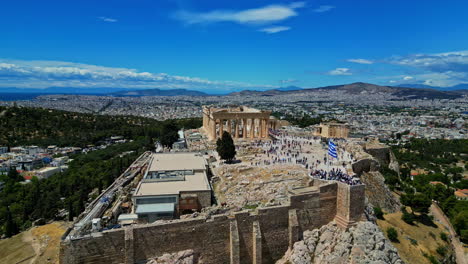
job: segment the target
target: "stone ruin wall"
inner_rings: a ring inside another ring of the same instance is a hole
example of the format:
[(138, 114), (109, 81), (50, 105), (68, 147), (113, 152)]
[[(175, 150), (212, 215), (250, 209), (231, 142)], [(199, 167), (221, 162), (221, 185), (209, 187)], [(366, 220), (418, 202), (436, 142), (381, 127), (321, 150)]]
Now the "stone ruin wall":
[(372, 206), (376, 206), (381, 208), (388, 212), (396, 212), (401, 208), (401, 204), (398, 199), (385, 184), (384, 176), (380, 172), (380, 167), (387, 167), (399, 173), (399, 165), (391, 149), (386, 145), (374, 143), (362, 143), (352, 142), (344, 147), (349, 152), (358, 160), (352, 164), (353, 172), (359, 175), (362, 182), (366, 185), (365, 194), (368, 201)]
[(316, 190), (306, 192), (291, 196), (289, 204), (269, 207), (259, 208), (255, 211), (243, 211), (232, 214), (216, 215), (206, 219), (191, 219), (177, 220), (170, 223), (141, 225), (96, 233), (91, 236), (73, 240), (62, 241), (60, 252), (60, 263), (72, 264), (77, 263), (143, 263), (147, 259), (159, 256), (168, 253), (191, 249), (200, 256), (204, 263), (273, 263), (278, 259), (301, 238), (303, 231), (318, 228), (338, 218), (343, 226), (360, 220), (364, 211), (364, 185), (351, 186), (340, 183), (332, 183), (315, 180), (310, 184), (317, 186)]

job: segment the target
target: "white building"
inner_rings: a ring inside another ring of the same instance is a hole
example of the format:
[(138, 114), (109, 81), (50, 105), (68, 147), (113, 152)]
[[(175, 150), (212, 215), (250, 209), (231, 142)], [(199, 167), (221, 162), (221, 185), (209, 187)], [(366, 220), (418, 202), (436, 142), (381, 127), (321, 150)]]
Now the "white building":
[(207, 163), (201, 154), (193, 153), (157, 153), (152, 156), (147, 172), (144, 177), (137, 187), (133, 196), (134, 211), (140, 220), (151, 222), (163, 218), (172, 218), (184, 212), (191, 212), (211, 205), (211, 188), (207, 176)]

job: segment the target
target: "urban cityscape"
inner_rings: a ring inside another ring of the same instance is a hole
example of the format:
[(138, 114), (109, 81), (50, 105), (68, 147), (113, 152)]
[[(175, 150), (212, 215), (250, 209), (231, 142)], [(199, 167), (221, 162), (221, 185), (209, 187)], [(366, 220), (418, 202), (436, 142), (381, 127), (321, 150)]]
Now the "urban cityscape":
[(465, 33), (447, 30), (451, 28), (466, 29), (467, 2), (457, 0), (450, 4), (432, 0), (422, 3), (402, 1), (250, 1), (84, 1), (75, 3), (58, 1), (39, 3), (33, 1), (5, 3), (5, 13), (0, 17), (6, 42), (0, 43), (0, 263), (114, 264), (246, 264), (358, 264), (362, 263), (419, 264), (468, 264), (468, 39)]

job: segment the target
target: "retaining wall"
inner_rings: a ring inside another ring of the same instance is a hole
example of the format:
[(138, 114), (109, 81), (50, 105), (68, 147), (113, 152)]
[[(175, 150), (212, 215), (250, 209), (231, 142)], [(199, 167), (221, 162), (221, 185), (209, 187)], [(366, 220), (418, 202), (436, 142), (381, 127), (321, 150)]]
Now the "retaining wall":
[(121, 229), (105, 231), (94, 236), (78, 239), (61, 241), (60, 263), (142, 263), (147, 259), (183, 250), (191, 249), (200, 256), (204, 263), (273, 263), (282, 257), (289, 247), (299, 240), (303, 231), (320, 227), (339, 217), (338, 224), (345, 228), (351, 223), (359, 221), (364, 211), (364, 186), (350, 186), (340, 183), (333, 183), (314, 180), (315, 188), (303, 188), (291, 195), (289, 204), (278, 206), (260, 208), (255, 211), (243, 211), (228, 215), (218, 215), (205, 219), (191, 219), (179, 220), (169, 223), (159, 224), (137, 225)]

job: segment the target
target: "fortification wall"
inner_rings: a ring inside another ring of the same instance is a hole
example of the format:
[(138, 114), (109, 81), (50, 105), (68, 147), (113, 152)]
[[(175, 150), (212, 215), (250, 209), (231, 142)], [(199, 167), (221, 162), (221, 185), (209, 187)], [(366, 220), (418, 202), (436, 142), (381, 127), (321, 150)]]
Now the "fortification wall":
[(260, 208), (255, 211), (243, 211), (228, 215), (218, 215), (205, 219), (193, 219), (177, 220), (170, 223), (142, 225), (137, 225), (123, 229), (105, 231), (96, 236), (73, 240), (67, 240), (62, 242), (60, 254), (60, 263), (132, 263), (139, 262), (168, 253), (191, 249), (198, 254), (204, 263), (273, 263), (280, 258), (296, 241), (300, 240), (303, 231), (320, 227), (330, 222), (338, 216), (346, 220), (343, 227), (347, 227), (347, 223), (354, 221), (364, 212), (364, 186), (351, 186), (334, 182), (319, 182), (315, 181), (310, 185), (314, 185), (318, 188), (306, 188), (306, 191), (291, 196), (289, 204), (278, 206)]

